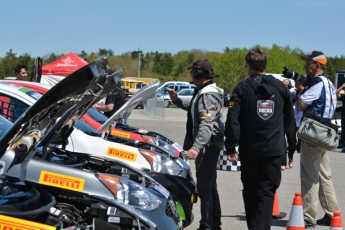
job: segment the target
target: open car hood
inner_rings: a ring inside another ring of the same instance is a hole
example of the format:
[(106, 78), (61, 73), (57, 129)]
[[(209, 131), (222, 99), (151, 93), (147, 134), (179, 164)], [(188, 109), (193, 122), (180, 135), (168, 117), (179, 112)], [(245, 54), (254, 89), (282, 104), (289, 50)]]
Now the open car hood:
[[(116, 86), (119, 81), (122, 74), (122, 69), (108, 76), (103, 69), (102, 57), (78, 70), (61, 81), (40, 98), (37, 102), (21, 115), (8, 131), (1, 136), (0, 143), (0, 160), (5, 171), (9, 170), (13, 165), (20, 164), (25, 165), (23, 170), (26, 170), (26, 165), (34, 155), (38, 146), (47, 146), (57, 132), (60, 135), (68, 135), (76, 122), (86, 111), (90, 107), (102, 98), (106, 96), (111, 92), (115, 92), (119, 89)], [(5, 156), (7, 152), (11, 152), (12, 160)]]
[(128, 113), (140, 102), (151, 98), (156, 94), (156, 91), (159, 85), (159, 80), (152, 81), (154, 82), (149, 83), (142, 88), (133, 95), (129, 100), (125, 102), (126, 103), (108, 119), (98, 130), (106, 130), (109, 126), (113, 125), (114, 121), (115, 121), (121, 117), (125, 112)]

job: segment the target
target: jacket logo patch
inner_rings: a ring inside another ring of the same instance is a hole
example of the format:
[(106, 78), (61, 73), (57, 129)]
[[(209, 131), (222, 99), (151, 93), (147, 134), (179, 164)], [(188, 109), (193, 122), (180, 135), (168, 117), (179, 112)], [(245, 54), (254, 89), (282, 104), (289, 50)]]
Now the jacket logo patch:
[(39, 180), (39, 184), (41, 184), (56, 187), (74, 191), (82, 192), (84, 187), (85, 181), (85, 179), (69, 176), (63, 174), (59, 174), (42, 170), (40, 176)]
[(0, 230), (54, 230), (57, 228), (56, 227), (38, 223), (21, 219), (7, 216), (1, 215), (0, 216)]
[(137, 154), (132, 152), (116, 148), (110, 147), (108, 147), (106, 154), (107, 155), (109, 156), (118, 158), (135, 162), (137, 157)]
[(274, 102), (270, 100), (261, 100), (257, 102), (257, 112), (260, 118), (263, 118), (261, 119), (266, 120), (270, 118), (274, 113)]
[(112, 135), (117, 136), (122, 138), (126, 138), (129, 139), (130, 138), (130, 134), (122, 132), (120, 132), (112, 130), (111, 133)]
[(212, 115), (208, 113), (204, 113), (203, 112), (202, 117), (212, 117)]

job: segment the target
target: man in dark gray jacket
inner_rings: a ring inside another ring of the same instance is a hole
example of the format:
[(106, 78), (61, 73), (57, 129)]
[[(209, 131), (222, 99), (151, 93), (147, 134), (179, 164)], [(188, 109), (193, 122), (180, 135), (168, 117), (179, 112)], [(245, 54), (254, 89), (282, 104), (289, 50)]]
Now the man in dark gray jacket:
[(196, 61), (193, 65), (187, 68), (190, 72), (194, 83), (197, 87), (194, 91), (192, 100), (187, 104), (183, 103), (177, 96), (176, 92), (172, 89), (167, 88), (171, 101), (180, 108), (188, 111), (187, 125), (186, 126), (187, 132), (183, 146), (186, 151), (187, 159), (194, 160), (196, 165), (197, 188), (201, 205), (201, 217), (199, 230), (221, 230), (221, 210), (216, 181), (217, 177), (217, 164), (220, 152), (224, 145), (224, 125), (221, 119), (221, 114), (223, 102), (223, 90), (219, 88), (212, 81), (214, 74), (211, 63), (207, 59)]

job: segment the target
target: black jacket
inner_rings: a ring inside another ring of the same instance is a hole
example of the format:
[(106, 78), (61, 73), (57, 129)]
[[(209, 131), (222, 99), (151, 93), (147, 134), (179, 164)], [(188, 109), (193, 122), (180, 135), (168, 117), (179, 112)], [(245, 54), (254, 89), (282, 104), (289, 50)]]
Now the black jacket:
[[(253, 76), (238, 83), (233, 92), (230, 100), (225, 129), (225, 146), (228, 154), (235, 153), (235, 145), (239, 145), (239, 152), (248, 156), (256, 156), (260, 157), (275, 156), (283, 155), (284, 149), (285, 133), (290, 124), (294, 119), (294, 115), (293, 106), (290, 93), (282, 82), (270, 75), (253, 75)], [(262, 77), (261, 82), (257, 83), (254, 79), (258, 77)]]
[(122, 88), (118, 88), (120, 89), (115, 93), (117, 94), (112, 93), (107, 97), (105, 103), (106, 105), (109, 104), (113, 103), (114, 105), (113, 110), (108, 112), (104, 112), (104, 115), (108, 117), (109, 119), (125, 102), (126, 96), (125, 92)]

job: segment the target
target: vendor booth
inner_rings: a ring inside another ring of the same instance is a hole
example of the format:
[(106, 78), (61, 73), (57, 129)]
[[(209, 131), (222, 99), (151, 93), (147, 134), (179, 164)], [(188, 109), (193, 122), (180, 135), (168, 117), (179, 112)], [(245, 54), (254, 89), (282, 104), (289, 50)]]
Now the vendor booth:
[(72, 52), (69, 53), (53, 62), (46, 65), (42, 67), (42, 75), (40, 81), (42, 83), (50, 85), (54, 85), (73, 72), (88, 64), (87, 62)]

